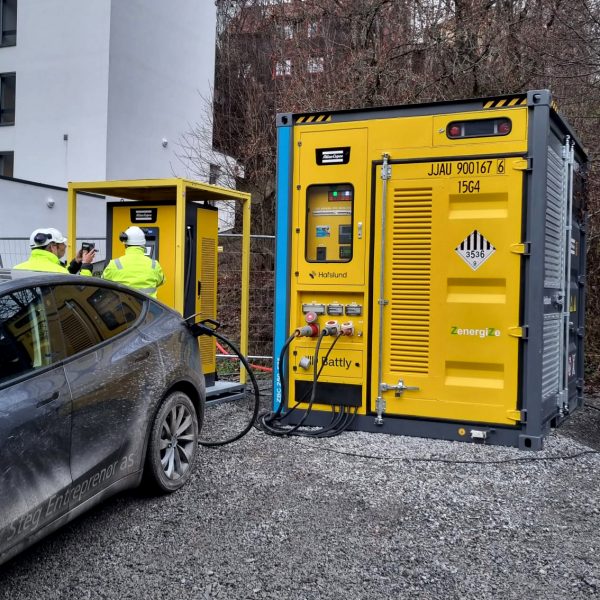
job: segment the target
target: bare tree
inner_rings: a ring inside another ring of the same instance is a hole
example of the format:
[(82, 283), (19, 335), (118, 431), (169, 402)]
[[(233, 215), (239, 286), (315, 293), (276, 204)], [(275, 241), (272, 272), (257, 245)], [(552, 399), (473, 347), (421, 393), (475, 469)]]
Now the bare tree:
[[(551, 88), (561, 110), (587, 143), (592, 161), (588, 180), (590, 217), (588, 236), (589, 277), (588, 346), (590, 354), (600, 360), (600, 203), (595, 161), (600, 145), (600, 0), (218, 0), (217, 62), (215, 92), (210, 108), (214, 116), (214, 145), (219, 151), (236, 158), (244, 168), (244, 178), (237, 183), (253, 194), (253, 230), (258, 233), (274, 233), (275, 121), (276, 112), (302, 112), (411, 103), (521, 92), (528, 89)], [(188, 139), (188, 147), (193, 147), (197, 139), (207, 135), (195, 130)], [(600, 367), (595, 375), (600, 382)]]

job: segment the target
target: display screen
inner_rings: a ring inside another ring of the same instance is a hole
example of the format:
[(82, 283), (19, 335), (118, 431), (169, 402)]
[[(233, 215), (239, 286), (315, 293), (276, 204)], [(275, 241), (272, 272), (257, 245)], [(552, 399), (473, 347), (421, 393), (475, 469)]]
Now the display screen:
[(341, 183), (337, 184), (313, 185), (308, 187), (306, 203), (306, 260), (310, 262), (348, 262), (352, 259), (353, 245), (354, 189), (351, 184)]

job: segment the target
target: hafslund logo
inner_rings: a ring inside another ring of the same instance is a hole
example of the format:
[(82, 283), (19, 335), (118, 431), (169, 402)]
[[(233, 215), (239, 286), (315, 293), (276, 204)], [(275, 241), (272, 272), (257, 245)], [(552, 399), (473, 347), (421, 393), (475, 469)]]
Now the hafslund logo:
[(338, 278), (347, 278), (349, 273), (345, 272), (341, 273), (321, 271), (317, 272), (313, 270), (309, 272), (309, 276), (312, 280), (317, 277), (320, 278), (327, 278), (331, 279)]
[(484, 338), (489, 337), (500, 337), (501, 333), (498, 329), (492, 327), (475, 329), (476, 328), (460, 328), (457, 326), (451, 326), (450, 335), (464, 336)]

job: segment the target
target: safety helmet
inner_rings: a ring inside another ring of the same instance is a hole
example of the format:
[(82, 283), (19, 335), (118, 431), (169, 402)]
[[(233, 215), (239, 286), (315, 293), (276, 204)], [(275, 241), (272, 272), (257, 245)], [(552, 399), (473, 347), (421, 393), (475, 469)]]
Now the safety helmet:
[(124, 242), (126, 246), (144, 246), (146, 242), (145, 234), (141, 228), (136, 226), (131, 226), (120, 234), (119, 237), (120, 241)]
[(35, 229), (30, 236), (30, 248), (41, 248), (45, 247), (51, 243), (55, 243), (59, 244), (62, 243), (67, 244), (67, 238), (63, 236), (59, 230), (52, 228)]

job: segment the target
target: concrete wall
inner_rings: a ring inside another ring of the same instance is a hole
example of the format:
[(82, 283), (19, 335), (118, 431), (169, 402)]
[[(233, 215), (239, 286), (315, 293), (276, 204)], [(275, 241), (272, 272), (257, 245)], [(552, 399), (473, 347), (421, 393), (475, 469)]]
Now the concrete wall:
[[(0, 151), (15, 151), (14, 178), (65, 187), (69, 181), (87, 181), (126, 178), (155, 178), (186, 174), (185, 166), (179, 162), (177, 144), (180, 137), (205, 116), (206, 110), (202, 96), (209, 97), (214, 75), (216, 7), (212, 0), (18, 0), (17, 46), (0, 48), (0, 72), (16, 72), (16, 113), (14, 126), (0, 127)], [(26, 237), (37, 227), (50, 226), (66, 230), (66, 192), (0, 179), (0, 237)], [(105, 236), (105, 212), (100, 202), (84, 212), (84, 201), (79, 201), (78, 232), (87, 237)], [(50, 196), (56, 201), (51, 210), (45, 205)]]
[[(13, 150), (15, 154), (14, 177), (65, 186), (70, 179), (87, 180), (103, 179), (106, 171), (106, 137), (110, 9), (110, 0), (23, 0), (18, 3), (17, 46), (0, 49), (0, 72), (16, 72), (16, 105), (15, 126), (0, 127), (0, 150)], [(66, 133), (68, 140), (62, 139)]]
[[(0, 177), (0, 256), (5, 267), (9, 267), (25, 259), (29, 252), (28, 243), (24, 240), (8, 240), (7, 238), (28, 238), (34, 229), (45, 227), (55, 227), (66, 235), (67, 221), (67, 196), (66, 189), (42, 185)], [(77, 207), (78, 215), (77, 223), (78, 239), (95, 240), (106, 237), (106, 201), (96, 197), (78, 195)], [(105, 257), (105, 243), (97, 243), (99, 250), (98, 260)]]
[(14, 126), (0, 127), (0, 151), (15, 151), (14, 177), (64, 186), (71, 180), (163, 177), (181, 173), (177, 145), (180, 136), (205, 117), (202, 95), (209, 97), (214, 75), (216, 6), (212, 0), (37, 0), (20, 0), (18, 7), (17, 46), (0, 48), (0, 72), (16, 72), (16, 114)]
[(183, 169), (177, 155), (179, 137), (205, 116), (202, 95), (209, 96), (214, 77), (214, 63), (216, 8), (212, 0), (112, 0), (111, 19), (108, 114), (107, 179), (152, 178), (167, 177), (182, 173)]

